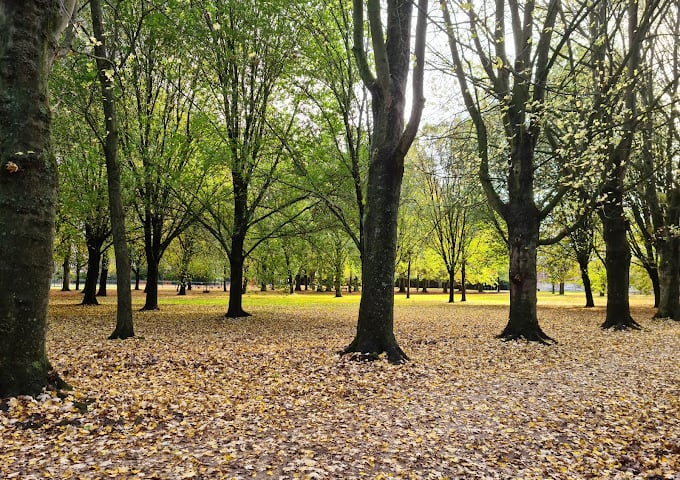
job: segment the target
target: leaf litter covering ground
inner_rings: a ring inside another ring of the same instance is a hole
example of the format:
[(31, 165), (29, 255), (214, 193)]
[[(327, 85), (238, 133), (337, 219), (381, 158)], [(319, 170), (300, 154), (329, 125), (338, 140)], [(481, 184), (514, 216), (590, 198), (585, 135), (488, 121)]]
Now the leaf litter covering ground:
[(652, 309), (634, 310), (645, 331), (628, 333), (602, 332), (597, 328), (604, 314), (602, 309), (538, 308), (543, 328), (561, 342), (555, 346), (501, 342), (493, 338), (504, 326), (507, 307), (432, 304), (399, 307), (396, 312), (397, 336), (413, 362), (397, 367), (384, 362), (360, 363), (340, 359), (334, 352), (351, 340), (355, 326), (357, 306), (253, 308), (254, 317), (237, 320), (223, 319), (223, 308), (168, 305), (159, 312), (135, 313), (137, 338), (126, 341), (105, 341), (112, 328), (113, 307), (52, 306), (48, 347), (53, 365), (75, 388), (68, 397), (17, 398), (0, 402), (0, 478), (143, 478), (174, 479), (263, 478), (482, 479), (680, 478), (680, 368), (680, 325), (671, 321), (651, 321)]

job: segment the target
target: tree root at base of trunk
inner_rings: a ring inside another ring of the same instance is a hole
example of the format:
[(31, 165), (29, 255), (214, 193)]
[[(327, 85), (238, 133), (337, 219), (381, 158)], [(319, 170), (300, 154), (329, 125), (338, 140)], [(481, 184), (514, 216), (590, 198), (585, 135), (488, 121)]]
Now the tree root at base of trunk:
[(501, 334), (496, 337), (505, 342), (508, 341), (515, 341), (524, 340), (528, 342), (536, 342), (543, 345), (548, 345), (557, 344), (557, 341), (544, 333), (540, 327), (536, 326), (537, 327), (520, 331), (513, 329), (506, 328)]
[(249, 313), (242, 310), (241, 310), (237, 312), (233, 312), (229, 311), (223, 316), (226, 318), (234, 319), (239, 318), (243, 318), (252, 316), (253, 315)]
[(380, 359), (383, 353), (386, 354), (387, 359), (390, 364), (397, 365), (403, 364), (410, 360), (410, 359), (398, 345), (388, 347), (368, 348), (358, 348), (356, 340), (343, 350), (337, 352), (342, 356), (349, 355), (349, 359), (353, 361), (364, 362), (375, 361)]
[(616, 331), (637, 330), (642, 330), (642, 327), (630, 316), (623, 321), (615, 321), (617, 322), (606, 320), (601, 326), (602, 329), (611, 329)]

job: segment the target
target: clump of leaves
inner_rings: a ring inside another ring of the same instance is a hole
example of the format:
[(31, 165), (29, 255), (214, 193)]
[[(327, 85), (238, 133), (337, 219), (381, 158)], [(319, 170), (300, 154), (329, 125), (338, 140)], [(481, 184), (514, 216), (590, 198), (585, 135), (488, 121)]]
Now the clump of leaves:
[[(137, 312), (134, 326), (143, 337), (119, 342), (105, 340), (114, 317), (112, 304), (93, 309), (64, 305), (52, 306), (48, 344), (51, 361), (75, 389), (64, 396), (48, 393), (37, 398), (23, 397), (5, 400), (0, 405), (0, 475), (4, 478), (375, 478), (561, 478), (673, 478), (680, 469), (680, 371), (676, 362), (680, 344), (680, 325), (671, 321), (642, 320), (640, 332), (611, 332), (598, 329), (604, 314), (603, 308), (539, 307), (540, 322), (560, 343), (549, 347), (523, 342), (501, 342), (494, 338), (506, 323), (506, 306), (420, 303), (398, 304), (396, 311), (397, 337), (413, 361), (397, 367), (386, 362), (353, 362), (334, 353), (352, 338), (357, 314), (356, 304), (250, 308), (253, 317), (227, 321), (222, 307), (171, 305), (158, 312)], [(637, 319), (651, 318), (653, 310), (636, 306), (633, 313)]]

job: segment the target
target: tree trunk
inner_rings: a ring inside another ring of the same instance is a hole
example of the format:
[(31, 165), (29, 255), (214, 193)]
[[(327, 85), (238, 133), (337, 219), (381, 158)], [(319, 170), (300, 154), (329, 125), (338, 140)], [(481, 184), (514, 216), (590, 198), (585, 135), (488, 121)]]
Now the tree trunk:
[(451, 270), (449, 270), (449, 276), (448, 280), (449, 290), (449, 296), (448, 303), (454, 303), (454, 286), (455, 282), (454, 277), (454, 272)]
[(88, 240), (87, 244), (88, 254), (88, 259), (87, 270), (83, 292), (83, 296), (82, 305), (98, 305), (99, 303), (96, 297), (97, 283), (99, 276), (99, 269), (101, 254), (101, 243), (94, 240)]
[(21, 2), (0, 0), (0, 248), (3, 258), (0, 262), (0, 384), (0, 397), (19, 395), (37, 395), (45, 388), (62, 388), (66, 385), (53, 370), (46, 353), (45, 343), (48, 304), (53, 263), (54, 222), (57, 197), (57, 167), (51, 145), (51, 119), (48, 96), (48, 76), (58, 45), (59, 37), (73, 10), (74, 1), (25, 0)]
[(132, 313), (130, 262), (125, 227), (125, 215), (122, 200), (122, 190), (118, 157), (118, 130), (113, 81), (109, 72), (114, 68), (108, 56), (105, 44), (106, 40), (103, 26), (101, 5), (99, 0), (90, 0), (90, 6), (93, 34), (97, 41), (94, 46), (99, 81), (101, 88), (106, 135), (103, 144), (107, 170), (107, 181), (111, 224), (116, 262), (117, 282), (117, 304), (116, 327), (108, 339), (124, 339), (134, 336)]
[(406, 299), (410, 298), (411, 278), (411, 262), (410, 257), (408, 263), (407, 267), (406, 288)]
[(559, 295), (565, 295), (565, 283), (564, 281), (560, 281), (559, 284)]
[[(250, 314), (244, 311), (242, 307), (244, 271), (243, 272), (244, 263), (243, 248), (245, 240), (244, 235), (234, 232), (232, 237), (230, 265), (231, 277), (231, 287), (229, 293), (229, 301), (228, 310), (224, 317), (231, 318), (237, 318), (250, 316)], [(291, 289), (294, 287), (291, 282)]]
[(629, 272), (631, 256), (627, 238), (627, 222), (623, 208), (623, 194), (618, 186), (611, 185), (606, 191), (610, 194), (599, 212), (603, 227), (603, 236), (606, 247), (605, 265), (607, 276), (607, 300), (606, 319), (601, 326), (604, 330), (611, 328), (616, 330), (635, 329), (640, 328), (636, 321), (631, 317), (629, 301)]
[(108, 251), (104, 251), (101, 257), (101, 267), (99, 279), (99, 289), (96, 295), (106, 297), (107, 295), (107, 286), (108, 272), (109, 264)]
[(75, 285), (75, 289), (77, 292), (80, 288), (80, 268), (77, 268), (76, 271)]
[(672, 237), (658, 241), (660, 287), (660, 301), (654, 318), (671, 318), (675, 320), (680, 320), (680, 279), (679, 275), (680, 269), (680, 240), (676, 237)]
[(585, 307), (590, 308), (595, 307), (591, 283), (588, 270), (588, 260), (587, 258), (583, 260), (579, 259), (579, 265), (581, 273), (582, 282), (584, 287), (586, 299)]
[(508, 237), (510, 244), (510, 266), (509, 273), (510, 303), (509, 322), (499, 337), (505, 340), (513, 340), (522, 339), (544, 343), (552, 342), (551, 338), (544, 333), (539, 325), (537, 317), (537, 276), (536, 272), (539, 229), (538, 211), (533, 204), (533, 200), (518, 202), (508, 207), (510, 211), (507, 217)]
[(62, 280), (62, 287), (61, 291), (66, 292), (70, 291), (70, 255), (67, 254), (64, 259), (62, 266), (63, 279)]
[(147, 280), (145, 290), (145, 303), (141, 310), (144, 311), (159, 310), (158, 301), (158, 294), (159, 266), (154, 255), (147, 255)]
[(466, 302), (466, 263), (467, 262), (463, 261), (461, 267), (461, 302)]
[[(376, 153), (378, 157), (371, 164), (367, 194), (366, 215), (364, 226), (365, 244), (363, 274), (364, 284), (360, 304), (357, 332), (354, 341), (345, 349), (345, 353), (353, 352), (368, 359), (374, 359), (386, 351), (389, 362), (401, 363), (409, 359), (399, 346), (393, 332), (394, 272), (396, 253), (398, 208), (403, 169), (403, 161), (392, 148), (382, 148)], [(410, 290), (407, 285), (407, 297)]]

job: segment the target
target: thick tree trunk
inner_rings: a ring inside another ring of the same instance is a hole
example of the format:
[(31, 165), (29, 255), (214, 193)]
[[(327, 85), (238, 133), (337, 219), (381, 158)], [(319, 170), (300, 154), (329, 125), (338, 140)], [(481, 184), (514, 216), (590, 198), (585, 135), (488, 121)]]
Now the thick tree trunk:
[(101, 244), (98, 242), (91, 243), (88, 239), (88, 259), (87, 270), (83, 292), (83, 296), (82, 305), (98, 305), (99, 303), (96, 297), (97, 283), (99, 276), (99, 269), (101, 254)]
[(662, 240), (658, 244), (658, 250), (659, 254), (660, 300), (655, 318), (671, 318), (675, 320), (680, 320), (680, 251), (680, 239), (674, 237)]
[(48, 98), (48, 77), (60, 34), (73, 9), (74, 1), (34, 0), (16, 1), (0, 0), (0, 251), (3, 257), (0, 263), (0, 383), (0, 397), (38, 394), (45, 388), (60, 388), (66, 386), (53, 369), (47, 357), (45, 343), (50, 282), (53, 269), (53, 251), (54, 225), (57, 196), (57, 167), (50, 143), (51, 119)]
[(403, 170), (403, 161), (392, 148), (383, 148), (377, 151), (377, 158), (372, 161), (369, 173), (369, 183), (367, 191), (366, 216), (364, 224), (365, 244), (363, 272), (364, 283), (361, 298), (356, 336), (352, 343), (345, 349), (343, 353), (354, 353), (358, 358), (375, 359), (385, 352), (390, 363), (402, 363), (409, 359), (399, 346), (393, 332), (394, 270), (396, 255), (398, 209)]
[(145, 303), (141, 310), (144, 311), (159, 310), (158, 301), (158, 283), (159, 271), (158, 264), (154, 259), (153, 255), (147, 255), (147, 281), (145, 289)]
[(105, 33), (103, 26), (101, 5), (99, 0), (90, 0), (90, 6), (93, 34), (97, 41), (94, 45), (99, 82), (101, 88), (106, 135), (103, 144), (107, 170), (107, 182), (112, 232), (116, 262), (117, 284), (117, 303), (116, 326), (109, 339), (124, 339), (134, 336), (132, 313), (130, 262), (125, 227), (125, 215), (122, 200), (122, 191), (120, 169), (118, 158), (118, 131), (113, 82), (109, 72), (114, 69), (107, 54)]
[(623, 209), (623, 196), (619, 188), (611, 186), (606, 190), (610, 194), (599, 212), (603, 227), (603, 236), (606, 247), (605, 265), (607, 274), (607, 300), (606, 319), (601, 326), (604, 330), (611, 328), (616, 330), (635, 329), (640, 328), (636, 321), (631, 317), (629, 301), (629, 272), (631, 256), (627, 238), (627, 228), (628, 224)]
[(508, 232), (508, 238), (510, 242), (510, 267), (509, 271), (510, 297), (510, 307), (509, 320), (507, 325), (499, 337), (505, 340), (515, 340), (522, 339), (544, 343), (552, 342), (551, 338), (544, 333), (539, 325), (537, 317), (537, 251), (539, 231), (539, 220), (537, 211), (532, 201), (509, 206), (510, 212), (507, 218)]
[[(250, 316), (250, 314), (244, 311), (242, 305), (243, 291), (242, 287), (243, 283), (243, 272), (244, 263), (243, 248), (245, 240), (244, 235), (235, 233), (232, 237), (230, 265), (231, 271), (231, 287), (229, 293), (229, 301), (228, 310), (224, 317), (231, 318), (237, 318)], [(289, 277), (291, 291), (294, 287), (290, 274)]]

